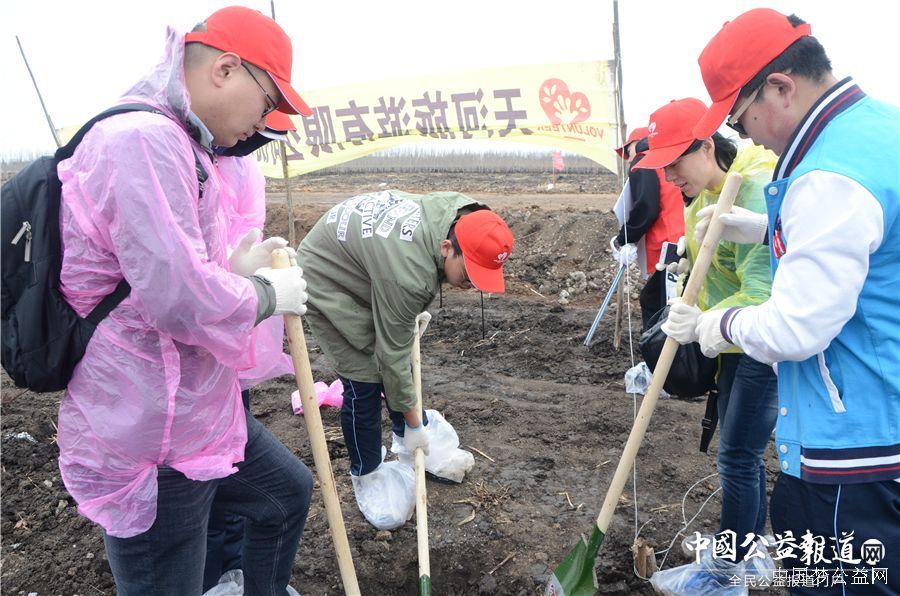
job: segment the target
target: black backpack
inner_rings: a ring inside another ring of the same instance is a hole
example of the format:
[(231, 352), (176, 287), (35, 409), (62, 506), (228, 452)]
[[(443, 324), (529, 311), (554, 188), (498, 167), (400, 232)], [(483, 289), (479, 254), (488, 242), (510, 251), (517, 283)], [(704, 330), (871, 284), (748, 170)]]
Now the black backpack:
[[(39, 158), (1, 186), (0, 235), (2, 267), (2, 294), (0, 298), (2, 317), (2, 365), (17, 386), (41, 393), (65, 389), (97, 326), (129, 293), (131, 288), (124, 279), (85, 318), (81, 318), (68, 304), (59, 289), (62, 256), (59, 225), (61, 194), (61, 185), (57, 172), (58, 163), (72, 156), (77, 146), (95, 123), (111, 116), (136, 111), (162, 112), (146, 104), (124, 104), (107, 110), (87, 122), (66, 145), (58, 149), (54, 155)], [(207, 175), (195, 156), (201, 192)]]
[[(699, 397), (716, 388), (716, 378), (718, 363), (717, 358), (707, 358), (701, 351), (698, 343), (694, 342), (689, 344), (679, 346), (663, 386), (664, 390), (673, 396), (687, 398)], [(640, 336), (639, 347), (642, 355), (650, 370), (654, 371), (667, 337), (661, 328), (668, 318), (669, 306), (667, 305), (652, 316), (648, 323), (650, 327)]]

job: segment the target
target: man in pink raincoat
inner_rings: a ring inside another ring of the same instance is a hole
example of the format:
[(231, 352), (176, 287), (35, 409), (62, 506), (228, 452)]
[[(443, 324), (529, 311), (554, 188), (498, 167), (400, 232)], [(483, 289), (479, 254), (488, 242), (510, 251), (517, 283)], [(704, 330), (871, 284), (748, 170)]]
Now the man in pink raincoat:
[(60, 469), (66, 487), (78, 503), (79, 512), (100, 525), (119, 594), (197, 594), (201, 593), (207, 519), (214, 499), (247, 518), (243, 564), (246, 594), (285, 594), (309, 505), (313, 480), (308, 469), (242, 408), (238, 371), (256, 367), (251, 330), (271, 314), (305, 314), (305, 286), (299, 266), (277, 271), (265, 266), (270, 258), (264, 245), (243, 245), (227, 256), (227, 232), (220, 203), (224, 184), (211, 148), (231, 146), (261, 130), (269, 112), (310, 113), (290, 83), (292, 52), (289, 38), (273, 20), (245, 7), (229, 7), (216, 12), (186, 36), (169, 30), (165, 56), (153, 72), (127, 92), (121, 103), (141, 102), (154, 106), (159, 113), (137, 112), (110, 117), (92, 128), (72, 157), (58, 165), (62, 194), (60, 223), (64, 251), (60, 287), (72, 307), (83, 316), (124, 278), (132, 288), (130, 294), (98, 327), (61, 403), (59, 418)]

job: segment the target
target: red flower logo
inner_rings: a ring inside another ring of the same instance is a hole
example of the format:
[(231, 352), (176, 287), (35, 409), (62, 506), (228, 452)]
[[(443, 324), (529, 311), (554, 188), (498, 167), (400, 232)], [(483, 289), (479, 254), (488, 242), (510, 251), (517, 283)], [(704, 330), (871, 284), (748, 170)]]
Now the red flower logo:
[(552, 124), (573, 124), (587, 120), (591, 114), (590, 104), (585, 94), (581, 92), (570, 92), (567, 84), (560, 79), (553, 78), (546, 81), (541, 85), (540, 92), (541, 105)]

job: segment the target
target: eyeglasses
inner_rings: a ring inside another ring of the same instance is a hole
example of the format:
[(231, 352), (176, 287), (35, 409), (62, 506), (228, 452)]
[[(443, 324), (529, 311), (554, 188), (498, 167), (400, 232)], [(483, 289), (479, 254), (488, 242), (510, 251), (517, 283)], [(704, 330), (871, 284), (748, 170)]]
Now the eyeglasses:
[(266, 99), (267, 109), (263, 111), (262, 117), (263, 119), (272, 112), (276, 110), (278, 106), (278, 103), (274, 101), (249, 68), (243, 61), (241, 64), (245, 69), (263, 93)]
[(735, 111), (730, 118), (726, 121), (726, 125), (739, 134), (743, 136), (749, 136), (745, 128), (739, 122), (740, 117), (743, 115), (756, 98), (763, 86), (759, 86), (753, 91)]

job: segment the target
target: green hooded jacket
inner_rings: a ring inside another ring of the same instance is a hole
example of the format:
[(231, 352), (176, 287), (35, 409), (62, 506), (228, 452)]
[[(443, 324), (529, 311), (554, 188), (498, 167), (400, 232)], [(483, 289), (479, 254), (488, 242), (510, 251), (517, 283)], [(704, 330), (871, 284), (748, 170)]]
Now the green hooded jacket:
[(406, 412), (416, 405), (410, 365), (416, 316), (426, 309), (438, 292), (444, 265), (439, 246), (460, 212), (485, 207), (467, 196), (454, 192), (439, 192), (426, 195), (415, 195), (392, 190), (357, 196), (336, 205), (318, 221), (298, 247), (298, 258), (308, 285), (309, 298), (307, 320), (320, 347), (339, 375), (355, 381), (383, 384), (386, 398), (392, 411)]

